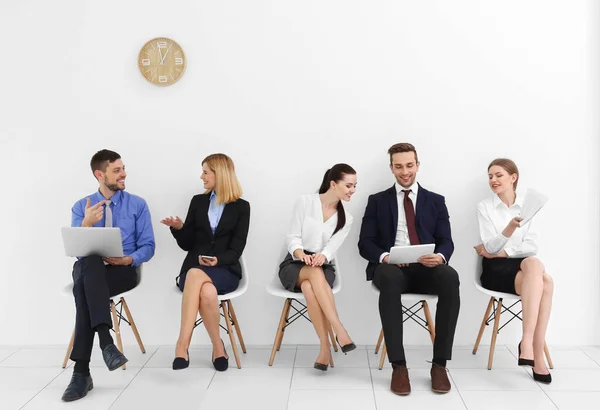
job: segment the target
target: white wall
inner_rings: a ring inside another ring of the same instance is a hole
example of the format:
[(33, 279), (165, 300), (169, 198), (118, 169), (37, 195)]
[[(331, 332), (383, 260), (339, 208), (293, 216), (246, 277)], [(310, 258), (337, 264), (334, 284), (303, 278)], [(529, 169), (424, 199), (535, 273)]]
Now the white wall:
[[(88, 165), (92, 153), (105, 147), (120, 152), (129, 170), (127, 190), (148, 200), (158, 244), (155, 258), (146, 265), (143, 285), (129, 300), (146, 345), (174, 344), (178, 333), (180, 297), (172, 289), (184, 255), (159, 219), (170, 214), (185, 215), (191, 196), (200, 191), (200, 160), (209, 153), (225, 152), (233, 158), (253, 213), (246, 255), (251, 277), (250, 291), (235, 303), (247, 344), (272, 344), (283, 302), (265, 293), (264, 287), (274, 274), (293, 202), (299, 194), (316, 191), (326, 168), (337, 162), (348, 162), (358, 170), (358, 191), (347, 208), (357, 221), (340, 254), (345, 266), (343, 291), (336, 298), (341, 317), (357, 344), (374, 344), (380, 327), (376, 299), (365, 280), (365, 262), (356, 254), (359, 227), (368, 195), (393, 185), (385, 150), (394, 142), (409, 141), (417, 146), (421, 160), (419, 179), (423, 186), (446, 196), (457, 248), (451, 262), (461, 275), (462, 306), (455, 344), (472, 345), (487, 301), (471, 285), (477, 239), (475, 203), (488, 194), (486, 166), (493, 157), (509, 156), (522, 168), (522, 189), (530, 186), (549, 194), (552, 199), (536, 220), (540, 235), (540, 257), (556, 280), (556, 293), (548, 340), (553, 345), (600, 344), (598, 249), (599, 245), (598, 36), (600, 15), (594, 1), (366, 1), (137, 1), (75, 1), (62, 3), (30, 0), (0, 5), (1, 60), (0, 65), (0, 143), (4, 180), (0, 212), (3, 217), (0, 241), (0, 344), (66, 344), (75, 318), (73, 300), (60, 294), (69, 279), (72, 261), (64, 256), (59, 227), (69, 224), (71, 203), (97, 189)], [(135, 60), (143, 43), (156, 36), (169, 36), (183, 47), (188, 59), (187, 71), (179, 84), (160, 89), (143, 80)], [(317, 343), (309, 323), (301, 323), (286, 332), (286, 343)], [(407, 344), (427, 344), (426, 334), (412, 325), (406, 333)], [(519, 338), (519, 325), (511, 325), (501, 335), (499, 343), (512, 343)], [(208, 343), (205, 331), (196, 331), (194, 343)], [(128, 329), (124, 331), (126, 343), (135, 343)]]

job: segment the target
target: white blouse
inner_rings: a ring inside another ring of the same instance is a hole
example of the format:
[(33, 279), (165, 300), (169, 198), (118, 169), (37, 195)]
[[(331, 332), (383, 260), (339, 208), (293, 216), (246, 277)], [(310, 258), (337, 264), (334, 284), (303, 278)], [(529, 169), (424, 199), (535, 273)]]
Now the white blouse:
[(524, 199), (522, 195), (517, 194), (515, 202), (511, 207), (507, 207), (496, 194), (478, 203), (477, 208), (477, 212), (479, 224), (480, 238), (486, 249), (491, 254), (496, 254), (504, 250), (507, 254), (509, 258), (521, 258), (535, 255), (537, 252), (537, 236), (531, 229), (532, 219), (523, 226), (516, 229), (510, 238), (504, 236), (502, 232), (506, 227), (511, 219), (520, 215), (522, 204)]
[(324, 255), (329, 263), (335, 258), (335, 254), (349, 233), (353, 220), (352, 216), (345, 210), (346, 222), (343, 228), (342, 228), (332, 236), (337, 225), (338, 213), (334, 213), (327, 221), (323, 222), (323, 217), (322, 206), (319, 194), (302, 195), (297, 201), (295, 205), (290, 229), (286, 239), (286, 243), (288, 251), (296, 261), (298, 259), (292, 254), (296, 249), (300, 249), (316, 253), (320, 253)]

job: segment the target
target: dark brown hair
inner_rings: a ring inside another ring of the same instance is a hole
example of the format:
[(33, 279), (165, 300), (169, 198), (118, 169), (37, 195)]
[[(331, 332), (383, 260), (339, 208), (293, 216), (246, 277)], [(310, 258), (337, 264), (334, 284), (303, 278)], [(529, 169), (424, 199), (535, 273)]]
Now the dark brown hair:
[(493, 166), (499, 166), (505, 170), (505, 171), (511, 175), (516, 174), (517, 178), (513, 185), (515, 192), (517, 187), (519, 178), (519, 171), (517, 166), (514, 161), (506, 158), (497, 158), (490, 163), (488, 167), (488, 171)]
[(416, 162), (418, 163), (418, 156), (415, 148), (412, 144), (408, 143), (398, 143), (393, 145), (388, 149), (388, 153), (390, 156), (390, 164), (392, 164), (392, 158), (393, 154), (399, 153), (410, 152), (414, 152)]
[[(341, 164), (336, 164), (331, 168), (325, 172), (322, 183), (319, 189), (319, 194), (322, 194), (328, 191), (331, 181), (336, 182), (343, 180), (344, 175), (348, 174), (351, 175), (356, 175), (356, 171), (350, 166), (348, 164), (340, 163)], [(337, 224), (332, 236), (345, 226), (346, 218), (345, 213), (341, 199), (337, 205), (337, 209), (338, 215)]]
[(105, 149), (103, 149), (94, 154), (90, 162), (90, 166), (93, 174), (97, 169), (105, 173), (109, 163), (112, 163), (121, 158), (121, 156), (116, 152)]

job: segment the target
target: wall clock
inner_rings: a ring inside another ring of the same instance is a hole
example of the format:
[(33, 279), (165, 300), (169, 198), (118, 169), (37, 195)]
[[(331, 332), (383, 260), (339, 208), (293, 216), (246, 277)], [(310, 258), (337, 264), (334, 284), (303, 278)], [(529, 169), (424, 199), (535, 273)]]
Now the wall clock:
[(186, 65), (186, 59), (182, 48), (174, 41), (168, 38), (163, 37), (159, 37), (146, 42), (140, 51), (138, 58), (138, 64), (141, 74), (151, 83), (160, 86), (168, 86), (173, 84), (179, 80), (185, 71)]

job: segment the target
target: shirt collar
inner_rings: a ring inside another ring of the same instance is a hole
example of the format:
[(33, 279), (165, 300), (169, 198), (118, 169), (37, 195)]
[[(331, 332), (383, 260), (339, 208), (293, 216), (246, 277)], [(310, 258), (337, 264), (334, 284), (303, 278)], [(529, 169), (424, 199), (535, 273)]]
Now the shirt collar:
[[(118, 190), (110, 199), (110, 201), (114, 204), (118, 204), (122, 198), (123, 195), (121, 190)], [(101, 194), (99, 190), (95, 192), (95, 195), (96, 203), (105, 200), (104, 196)]]
[(211, 192), (209, 200), (211, 201), (216, 200), (216, 193), (214, 190), (212, 191)]
[[(522, 208), (524, 197), (525, 196), (517, 192), (516, 195), (514, 204), (511, 207), (516, 205)], [(498, 195), (494, 195), (493, 200), (494, 209), (502, 205), (506, 207), (506, 206), (499, 197)]]
[[(415, 179), (415, 181), (408, 189), (410, 189), (415, 196), (416, 194), (417, 196), (419, 187), (417, 182)], [(402, 187), (398, 182), (395, 182), (395, 186), (397, 194), (403, 193), (402, 191), (406, 189), (408, 188), (406, 188)]]

